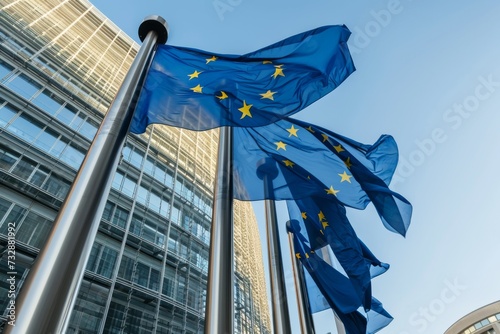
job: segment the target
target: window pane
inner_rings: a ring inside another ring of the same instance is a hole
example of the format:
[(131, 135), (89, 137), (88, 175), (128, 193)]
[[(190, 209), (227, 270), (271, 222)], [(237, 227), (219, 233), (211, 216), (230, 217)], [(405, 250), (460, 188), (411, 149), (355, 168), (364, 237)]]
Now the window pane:
[(155, 291), (158, 291), (159, 289), (160, 274), (158, 270), (154, 269), (151, 269), (151, 271), (149, 283), (149, 288)]
[(79, 149), (70, 145), (69, 144), (62, 155), (61, 154), (60, 160), (67, 163), (69, 165), (75, 169), (78, 169), (83, 161), (85, 154)]
[(114, 178), (113, 177), (112, 187), (118, 190), (122, 189), (121, 188), (124, 177), (125, 176), (121, 173), (119, 172), (116, 172)]
[(32, 81), (26, 76), (24, 74), (20, 74), (14, 79), (5, 85), (17, 93), (21, 96), (29, 100), (41, 87), (40, 85)]
[(12, 171), (13, 174), (18, 176), (22, 178), (23, 179), (28, 180), (29, 177), (32, 173), (37, 165), (37, 163), (32, 160), (25, 157), (23, 157), (15, 166)]
[(84, 121), (84, 117), (86, 117), (81, 113), (78, 113), (70, 124), (70, 127), (73, 129), (77, 130)]
[(98, 243), (94, 243), (92, 249), (86, 266), (86, 270), (92, 271), (95, 272), (95, 269), (99, 254), (102, 247), (102, 245)]
[(44, 90), (43, 92), (39, 94), (36, 98), (34, 98), (32, 102), (43, 110), (52, 115), (54, 115), (61, 107), (64, 102), (64, 101), (56, 96), (51, 92), (48, 90)]
[(155, 242), (156, 232), (156, 225), (149, 221), (145, 221), (142, 232), (142, 238), (153, 243)]
[(114, 204), (108, 201), (106, 204), (103, 215), (102, 214), (102, 219), (107, 221), (111, 221), (112, 213), (114, 208)]
[(153, 211), (157, 213), (160, 213), (160, 209), (161, 201), (160, 196), (154, 193), (151, 193), (150, 195), (150, 199), (148, 205), (149, 208)]
[(6, 213), (10, 207), (12, 203), (9, 201), (0, 197), (0, 222), (1, 222)]
[(111, 278), (117, 256), (117, 251), (107, 247), (105, 247), (102, 253), (100, 261), (97, 269), (97, 273), (108, 278)]
[(20, 155), (19, 154), (4, 147), (0, 147), (0, 168), (1, 168), (8, 171), (14, 164), (18, 159)]
[(7, 105), (4, 106), (0, 108), (0, 127), (5, 127), (10, 121), (17, 113), (17, 111), (16, 111)]
[(53, 147), (56, 142), (59, 135), (55, 132), (49, 129), (45, 129), (45, 130), (41, 132), (39, 136), (36, 139), (34, 143), (35, 146), (45, 151), (46, 152), (50, 152), (52, 147)]
[(116, 207), (116, 208), (112, 222), (114, 224), (123, 228), (125, 227), (129, 214), (126, 210), (121, 208), (122, 207)]
[(135, 191), (135, 189), (137, 181), (129, 179), (127, 176), (124, 180), (123, 184), (122, 193), (131, 197), (132, 197)]
[(17, 223), (21, 221), (22, 216), (26, 213), (26, 209), (18, 205), (15, 205), (9, 213), (3, 223), (0, 227), (0, 233), (3, 234), (7, 234), (8, 227), (8, 223), (16, 223), (16, 227), (17, 227)]
[(132, 259), (126, 256), (123, 256), (122, 259), (119, 270), (118, 276), (123, 278), (127, 280), (131, 280), (131, 276), (133, 269), (133, 263)]
[(176, 207), (172, 207), (171, 221), (176, 224), (179, 224), (180, 222), (180, 209)]
[(56, 116), (56, 118), (60, 120), (62, 122), (68, 126), (76, 115), (77, 111), (73, 106), (67, 105), (63, 108), (62, 108)]
[(131, 152), (130, 161), (131, 164), (139, 168), (140, 168), (142, 163), (143, 157), (141, 154), (134, 150), (134, 151)]
[(166, 173), (161, 166), (157, 166), (154, 171), (154, 178), (158, 180), (161, 184), (163, 184), (165, 180)]
[(67, 141), (61, 138), (57, 139), (53, 146), (51, 148), (49, 152), (52, 155), (57, 158), (59, 158), (59, 157), (68, 143)]
[(51, 221), (42, 217), (34, 212), (30, 212), (25, 219), (21, 225), (17, 230), (16, 237), (19, 241), (24, 242), (32, 246), (39, 248), (45, 243), (45, 241), (49, 234), (52, 223)]
[(149, 175), (153, 175), (154, 167), (154, 161), (151, 157), (147, 157), (147, 160), (145, 161), (144, 168), (144, 172), (148, 174)]
[(91, 140), (93, 139), (96, 133), (98, 128), (98, 124), (94, 121), (90, 119), (87, 119), (82, 125), (79, 131), (80, 135), (81, 134), (88, 139)]
[(146, 265), (142, 263), (138, 262), (137, 265), (136, 269), (135, 282), (142, 286), (146, 287), (148, 286), (149, 270), (150, 268)]
[(2, 79), (14, 69), (13, 67), (6, 63), (1, 60), (0, 61), (0, 80)]
[(43, 126), (42, 124), (36, 121), (30, 117), (23, 114), (19, 117), (7, 128), (9, 132), (13, 133), (18, 136), (29, 142), (33, 142), (41, 130)]
[(138, 202), (142, 204), (142, 205), (146, 205), (149, 191), (146, 189), (141, 185), (138, 190), (136, 198)]
[(43, 185), (42, 189), (46, 190), (50, 193), (54, 195), (56, 198), (63, 199), (65, 198), (68, 192), (70, 187), (70, 183), (69, 182), (54, 174), (51, 174), (44, 185)]
[(39, 167), (32, 176), (29, 182), (39, 187), (41, 187), (50, 172), (50, 171), (42, 167)]

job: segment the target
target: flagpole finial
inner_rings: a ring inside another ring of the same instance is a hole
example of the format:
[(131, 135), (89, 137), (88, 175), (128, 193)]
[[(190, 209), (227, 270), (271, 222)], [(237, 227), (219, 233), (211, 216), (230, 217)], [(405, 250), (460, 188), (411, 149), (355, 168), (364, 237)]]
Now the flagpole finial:
[(139, 27), (138, 34), (141, 41), (143, 42), (149, 31), (154, 31), (158, 34), (157, 43), (160, 44), (165, 44), (168, 38), (168, 25), (165, 19), (160, 16), (156, 15), (152, 15), (145, 17), (143, 21)]
[(276, 162), (272, 159), (268, 158), (264, 158), (257, 162), (257, 175), (260, 179), (264, 179), (266, 177), (270, 179), (268, 180), (272, 180), (275, 179), (278, 175), (278, 170), (276, 164)]
[(299, 221), (294, 219), (293, 219), (286, 221), (286, 229), (288, 233), (294, 233), (300, 231), (301, 229)]

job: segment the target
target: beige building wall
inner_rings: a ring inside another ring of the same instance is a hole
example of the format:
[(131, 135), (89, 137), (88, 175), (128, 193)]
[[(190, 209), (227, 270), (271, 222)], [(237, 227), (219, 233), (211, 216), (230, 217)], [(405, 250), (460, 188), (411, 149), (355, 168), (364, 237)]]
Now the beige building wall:
[(476, 310), (461, 318), (448, 329), (444, 334), (500, 334), (500, 301), (497, 301)]

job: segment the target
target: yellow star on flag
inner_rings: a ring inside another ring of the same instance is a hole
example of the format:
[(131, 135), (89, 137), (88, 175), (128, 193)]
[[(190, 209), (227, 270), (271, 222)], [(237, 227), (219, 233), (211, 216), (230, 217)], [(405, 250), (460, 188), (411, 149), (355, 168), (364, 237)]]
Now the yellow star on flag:
[(329, 226), (329, 225), (327, 221), (322, 221), (322, 223), (323, 229), (327, 229), (325, 228)]
[(337, 153), (339, 153), (343, 151), (345, 151), (340, 144), (336, 146), (333, 146)]
[(291, 128), (287, 129), (287, 130), (289, 133), (289, 137), (293, 136), (298, 137), (297, 132), (300, 129), (294, 128), (294, 125), (292, 125)]
[(305, 253), (306, 258), (310, 258), (309, 257), (308, 253)]
[(198, 78), (199, 76), (199, 74), (203, 73), (200, 71), (199, 73), (196, 69), (194, 72), (188, 75), (190, 77), (189, 81), (190, 80), (194, 78)]
[(198, 84), (198, 85), (192, 88), (189, 89), (196, 93), (202, 93), (202, 89), (203, 87)]
[(217, 59), (217, 58), (216, 56), (212, 56), (211, 58), (206, 59), (206, 64), (210, 63), (210, 62), (218, 60)]
[(222, 100), (228, 98), (228, 96), (224, 91), (220, 91), (221, 95), (219, 96), (215, 96), (219, 99)]
[(258, 94), (262, 96), (261, 99), (268, 98), (266, 99), (274, 100), (274, 99), (273, 95), (277, 92), (273, 92), (269, 90), (266, 93)]
[(252, 116), (250, 112), (250, 108), (254, 105), (248, 104), (247, 106), (245, 99), (243, 102), (243, 107), (238, 109), (242, 114), (241, 118), (239, 119), (242, 119), (247, 116), (249, 117), (253, 117)]
[(297, 259), (300, 259), (301, 258), (300, 253), (296, 253), (295, 255)]
[(277, 145), (276, 151), (277, 150), (281, 149), (286, 150), (286, 144), (281, 141), (277, 142), (274, 143)]
[(352, 164), (350, 161), (350, 157), (348, 157), (344, 162), (348, 169), (351, 169), (349, 168), (353, 165)]
[(324, 142), (328, 140), (328, 136), (326, 134), (322, 134), (323, 139), (323, 143)]
[(272, 76), (275, 80), (277, 76), (285, 76), (283, 72), (282, 65), (275, 65), (274, 68), (275, 66), (275, 71)]
[(347, 174), (345, 170), (342, 174), (338, 174), (341, 178), (341, 180), (340, 182), (348, 181), (347, 182), (351, 183), (350, 179), (352, 176)]
[(305, 129), (312, 133), (316, 133), (315, 132), (312, 127), (313, 126), (310, 126)]
[(292, 161), (288, 160), (283, 160), (283, 163), (284, 161), (286, 167), (294, 168), (292, 167), (295, 165)]
[(266, 60), (265, 60), (261, 63), (264, 64), (272, 64), (272, 61)]
[(325, 190), (327, 193), (328, 194), (332, 194), (336, 196), (336, 195), (339, 191), (340, 190), (336, 190), (332, 187), (334, 186), (330, 186), (330, 188), (329, 189), (325, 189)]
[(307, 219), (307, 213), (305, 212), (301, 212), (302, 219), (305, 219), (303, 220)]
[(321, 210), (318, 214), (318, 219), (321, 221), (325, 220), (325, 216)]

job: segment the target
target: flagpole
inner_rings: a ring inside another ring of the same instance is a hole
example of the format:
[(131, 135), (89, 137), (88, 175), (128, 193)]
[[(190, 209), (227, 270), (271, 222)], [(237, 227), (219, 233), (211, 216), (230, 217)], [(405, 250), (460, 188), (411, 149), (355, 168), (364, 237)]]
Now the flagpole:
[(158, 16), (151, 16), (144, 19), (139, 29), (139, 36), (143, 43), (111, 105), (108, 110), (79, 170), (67, 196), (55, 220), (47, 241), (39, 254), (24, 283), (16, 300), (16, 319), (15, 326), (6, 326), (5, 334), (48, 333), (59, 334), (65, 331), (65, 325), (77, 296), (78, 289), (83, 278), (84, 271), (98, 228), (106, 197), (109, 193), (113, 174), (119, 162), (121, 151), (126, 138), (141, 87), (154, 50), (157, 44), (166, 42), (168, 35), (166, 21)]
[[(284, 273), (279, 236), (279, 231), (278, 227), (276, 209), (274, 200), (265, 199), (265, 209), (267, 236), (268, 258), (270, 276), (272, 301), (273, 327), (275, 334), (287, 334), (291, 333), (290, 318), (289, 314)], [(257, 167), (257, 174), (264, 182), (264, 186), (266, 198), (268, 198), (273, 189), (272, 180), (277, 176), (278, 172), (274, 161), (269, 159), (263, 159)]]
[[(332, 257), (330, 256), (329, 247), (323, 247), (320, 252), (322, 259), (331, 266), (334, 267), (333, 260), (332, 262)], [(336, 328), (338, 334), (346, 334), (345, 328), (343, 324), (335, 312), (334, 312)]]
[(290, 248), (292, 267), (294, 275), (295, 286), (298, 309), (300, 326), (301, 326), (301, 334), (315, 334), (314, 324), (310, 307), (303, 267), (299, 260), (296, 258), (295, 253), (296, 253), (293, 240), (294, 236), (290, 226), (291, 222), (289, 220), (286, 225), (287, 226), (288, 236)]
[(220, 127), (217, 165), (217, 172), (215, 180), (213, 210), (210, 243), (209, 264), (207, 286), (207, 294), (205, 316), (205, 334), (232, 334), (234, 325), (234, 271), (233, 262), (234, 258), (233, 239), (233, 187), (232, 164), (232, 127)]

